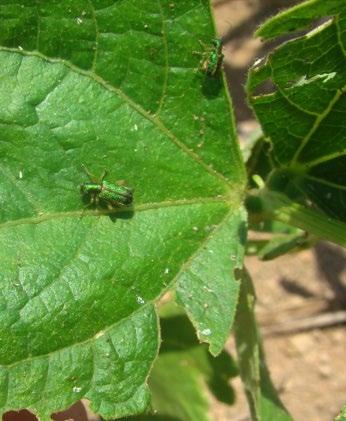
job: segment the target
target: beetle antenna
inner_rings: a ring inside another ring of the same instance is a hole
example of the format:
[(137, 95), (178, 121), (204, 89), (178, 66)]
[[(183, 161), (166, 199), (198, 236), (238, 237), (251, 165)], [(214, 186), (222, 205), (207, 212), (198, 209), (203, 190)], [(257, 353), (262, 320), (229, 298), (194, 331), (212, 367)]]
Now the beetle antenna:
[(107, 175), (108, 174), (107, 170), (104, 170), (100, 178), (100, 183), (102, 183), (104, 179)]
[(92, 182), (95, 182), (95, 178), (96, 179), (94, 175), (90, 172), (84, 164), (82, 164), (81, 167), (83, 170), (87, 175)]

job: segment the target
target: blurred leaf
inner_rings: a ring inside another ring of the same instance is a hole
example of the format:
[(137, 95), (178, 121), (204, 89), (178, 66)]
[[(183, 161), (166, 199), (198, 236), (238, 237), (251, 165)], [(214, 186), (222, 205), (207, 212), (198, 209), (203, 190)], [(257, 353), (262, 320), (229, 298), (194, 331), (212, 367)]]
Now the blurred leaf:
[(306, 233), (298, 232), (299, 233), (274, 236), (268, 239), (249, 239), (246, 244), (246, 255), (257, 255), (262, 261), (271, 260), (290, 252), (295, 252), (303, 250), (312, 246), (317, 241), (311, 236), (307, 236)]
[(345, 5), (338, 0), (330, 0), (326, 1), (320, 0), (308, 0), (288, 9), (268, 20), (257, 30), (256, 35), (257, 35), (266, 39), (271, 39), (288, 33), (306, 29), (306, 27), (310, 25), (318, 19), (337, 14), (345, 10)]
[[(191, 278), (197, 275), (204, 286), (219, 285), (210, 303), (220, 300), (225, 313), (222, 320), (194, 306), (192, 317), (198, 327), (207, 324), (213, 334), (201, 336), (215, 353), (219, 352), (230, 328), (238, 295), (238, 284), (232, 271), (242, 261), (245, 217), (242, 207), (245, 173), (236, 139), (229, 101), (221, 77), (209, 78), (197, 71), (201, 58), (191, 52), (200, 49), (200, 39), (206, 43), (214, 36), (208, 1), (195, 0), (177, 2), (93, 0), (34, 2), (22, 0), (1, 2), (0, 67), (1, 178), (0, 183), (1, 290), (0, 301), (0, 411), (27, 407), (44, 419), (84, 397), (90, 399), (93, 410), (107, 419), (142, 412), (148, 404), (147, 376), (158, 352), (159, 334), (153, 305), (167, 289), (178, 283), (182, 304), (196, 295), (196, 302), (201, 299), (200, 289)], [(109, 171), (107, 180), (125, 179), (135, 192), (134, 208), (84, 207), (78, 187), (88, 179), (80, 167), (83, 163), (98, 177), (104, 169)], [(220, 266), (229, 254), (235, 257), (228, 264), (229, 271), (220, 277)], [(200, 262), (212, 246), (213, 253), (208, 256), (208, 271)], [(225, 309), (222, 283), (227, 293), (227, 305)], [(184, 292), (183, 279), (192, 286)]]
[(271, 260), (290, 252), (297, 251), (310, 247), (313, 241), (304, 233), (299, 233), (297, 234), (288, 235), (273, 238), (264, 245), (260, 250), (258, 254), (259, 258), (264, 261)]
[(315, 209), (304, 206), (292, 200), (284, 194), (265, 188), (260, 189), (252, 190), (246, 199), (246, 204), (247, 208), (250, 213), (251, 220), (270, 220), (273, 218), (285, 224), (289, 224), (309, 233), (312, 237), (325, 239), (346, 247), (346, 224), (339, 220), (330, 217), (326, 218), (325, 214)]
[(259, 175), (262, 179), (266, 179), (271, 171), (274, 165), (270, 162), (270, 150), (271, 146), (269, 142), (262, 136), (257, 141), (251, 150), (251, 154), (248, 159), (246, 163), (249, 181), (250, 186), (254, 188), (256, 185), (252, 178), (253, 175)]
[(335, 421), (346, 421), (346, 405), (345, 405), (338, 416), (335, 419)]
[(243, 270), (242, 275), (242, 281), (235, 328), (236, 345), (239, 361), (239, 368), (253, 420), (262, 421), (287, 421), (292, 419), (280, 401), (270, 379), (269, 373), (264, 358), (260, 337), (256, 323), (254, 311), (255, 301), (255, 296), (251, 280), (247, 272)]
[(149, 379), (149, 383), (152, 393), (152, 407), (153, 415), (133, 417), (130, 420), (166, 420), (193, 421), (212, 420), (209, 416), (209, 402), (207, 390), (219, 401), (229, 404), (234, 403), (234, 393), (229, 384), (229, 379), (237, 374), (237, 370), (230, 356), (224, 351), (216, 358), (211, 357), (204, 345), (200, 345), (195, 336), (193, 327), (185, 316), (175, 316), (161, 319), (162, 327), (162, 346), (160, 354), (155, 363)]
[[(267, 184), (269, 188), (284, 193), (292, 199), (308, 206), (318, 207), (329, 216), (342, 221), (346, 222), (346, 179), (345, 175), (346, 159), (346, 131), (343, 123), (346, 111), (346, 57), (346, 3), (341, 1), (309, 0), (271, 19), (260, 28), (257, 34), (265, 38), (273, 38), (291, 31), (304, 29), (311, 23), (324, 17), (323, 23), (318, 23), (314, 30), (291, 41), (284, 43), (270, 54), (267, 59), (255, 66), (250, 73), (248, 83), (249, 98), (262, 127), (265, 136), (272, 145), (272, 160), (276, 168), (270, 175)], [(326, 20), (327, 15), (332, 17)]]

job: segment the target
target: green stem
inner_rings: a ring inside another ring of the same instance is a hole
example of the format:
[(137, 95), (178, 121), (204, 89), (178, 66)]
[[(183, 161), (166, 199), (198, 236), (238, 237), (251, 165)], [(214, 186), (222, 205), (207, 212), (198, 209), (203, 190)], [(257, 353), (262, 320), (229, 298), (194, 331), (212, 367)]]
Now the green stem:
[(327, 240), (346, 247), (346, 224), (342, 222), (323, 214), (317, 210), (309, 208), (292, 201), (286, 196), (278, 192), (272, 191), (264, 188), (256, 190), (250, 192), (247, 198), (247, 205), (250, 216), (257, 220), (274, 219), (302, 229), (314, 235), (319, 238)]

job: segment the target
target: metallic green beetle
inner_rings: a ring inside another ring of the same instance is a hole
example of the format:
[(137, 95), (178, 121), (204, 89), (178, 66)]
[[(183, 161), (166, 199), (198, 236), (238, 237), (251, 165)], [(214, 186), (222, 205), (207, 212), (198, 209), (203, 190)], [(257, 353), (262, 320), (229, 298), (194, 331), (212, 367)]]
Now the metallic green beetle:
[(220, 71), (223, 61), (224, 56), (222, 52), (222, 48), (223, 48), (221, 39), (216, 39), (211, 40), (212, 47), (209, 53), (209, 55), (207, 59), (203, 62), (202, 66), (202, 70), (209, 76), (214, 76)]
[(131, 204), (133, 200), (133, 190), (128, 187), (115, 184), (109, 182), (104, 180), (108, 172), (104, 171), (99, 179), (96, 179), (88, 170), (83, 164), (82, 167), (90, 179), (90, 182), (86, 182), (81, 184), (80, 189), (82, 195), (91, 197), (90, 204), (96, 203), (94, 204), (98, 205), (101, 201), (105, 204), (110, 208), (121, 206), (127, 206)]

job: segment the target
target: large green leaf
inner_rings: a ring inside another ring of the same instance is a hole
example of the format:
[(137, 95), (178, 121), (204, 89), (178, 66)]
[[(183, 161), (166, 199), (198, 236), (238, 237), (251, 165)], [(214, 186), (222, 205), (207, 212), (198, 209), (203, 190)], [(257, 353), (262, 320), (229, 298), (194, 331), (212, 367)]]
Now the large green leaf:
[(268, 183), (270, 188), (284, 192), (292, 198), (319, 208), (328, 215), (342, 221), (346, 222), (346, 186), (345, 182), (346, 150), (346, 133), (344, 124), (346, 109), (346, 36), (346, 3), (341, 1), (309, 0), (269, 20), (257, 33), (264, 38), (273, 38), (291, 31), (305, 29), (307, 25), (325, 16), (330, 16), (308, 33), (283, 44), (269, 55), (267, 59), (255, 65), (250, 74), (248, 85), (251, 103), (261, 123), (265, 135), (272, 143), (272, 154), (276, 168), (271, 174)]
[[(177, 4), (167, 1), (94, 1), (52, 1), (44, 3), (0, 1), (0, 68), (0, 149), (1, 161), (0, 199), (1, 272), (0, 320), (0, 411), (27, 407), (44, 418), (83, 397), (90, 399), (93, 409), (107, 419), (142, 412), (149, 401), (146, 380), (158, 350), (159, 337), (153, 305), (166, 289), (178, 284), (181, 303), (186, 306), (196, 326), (205, 330), (201, 340), (208, 342), (213, 353), (219, 352), (231, 326), (239, 287), (232, 270), (241, 265), (243, 250), (245, 215), (242, 209), (242, 198), (245, 181), (244, 169), (236, 142), (228, 98), (221, 78), (208, 78), (196, 71), (200, 58), (191, 52), (200, 48), (199, 38), (207, 42), (213, 36), (209, 8), (206, 1), (191, 0)], [(83, 163), (97, 176), (105, 169), (109, 170), (108, 180), (125, 179), (135, 192), (135, 203), (132, 209), (85, 208), (78, 186), (88, 179), (80, 167)], [(196, 306), (191, 310), (186, 302), (192, 298), (201, 301), (201, 288), (203, 297), (202, 311)], [(221, 320), (211, 309), (218, 301), (225, 312)], [(199, 276), (202, 284), (191, 282), (191, 272)], [(208, 252), (207, 269), (200, 262)], [(219, 265), (226, 263), (227, 272), (221, 274)], [(190, 288), (182, 290), (185, 278)]]

